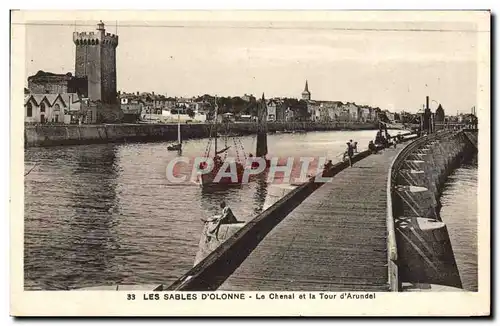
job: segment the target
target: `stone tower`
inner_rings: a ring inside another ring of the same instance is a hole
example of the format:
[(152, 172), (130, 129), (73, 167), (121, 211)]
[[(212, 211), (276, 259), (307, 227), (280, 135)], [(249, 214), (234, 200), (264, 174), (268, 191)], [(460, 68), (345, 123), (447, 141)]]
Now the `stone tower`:
[(304, 92), (303, 90), (302, 95), (302, 99), (305, 100), (310, 100), (311, 98), (311, 93), (309, 92), (308, 85), (308, 81), (306, 80)]
[(106, 34), (104, 24), (101, 20), (97, 25), (97, 32), (73, 32), (73, 40), (76, 46), (75, 71), (76, 77), (87, 77), (88, 83), (88, 97), (92, 102), (101, 101), (102, 104), (117, 104), (116, 81), (116, 48), (118, 45), (118, 36), (113, 34), (107, 33)]

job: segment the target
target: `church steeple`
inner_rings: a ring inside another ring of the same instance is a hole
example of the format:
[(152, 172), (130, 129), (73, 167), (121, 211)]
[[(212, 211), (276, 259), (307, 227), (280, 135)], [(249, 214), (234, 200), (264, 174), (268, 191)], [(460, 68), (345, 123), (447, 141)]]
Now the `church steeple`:
[(311, 94), (308, 88), (308, 82), (306, 79), (304, 91), (302, 93), (302, 99), (305, 100), (310, 100), (311, 98)]

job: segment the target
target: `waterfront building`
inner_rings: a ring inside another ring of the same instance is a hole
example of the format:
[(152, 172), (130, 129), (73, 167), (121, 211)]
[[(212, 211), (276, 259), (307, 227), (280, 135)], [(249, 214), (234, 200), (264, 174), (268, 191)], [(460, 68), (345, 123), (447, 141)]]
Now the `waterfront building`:
[(87, 96), (87, 77), (74, 77), (71, 72), (64, 74), (57, 74), (40, 70), (34, 75), (28, 77), (28, 90), (25, 89), (25, 94), (31, 93), (34, 94), (56, 94), (75, 93), (79, 94), (83, 97)]
[(267, 101), (267, 105), (268, 115), (267, 120), (270, 121), (285, 121), (285, 111), (284, 104), (283, 100), (282, 100), (278, 98), (272, 98)]
[(140, 116), (143, 111), (144, 103), (140, 98), (135, 98), (137, 97), (133, 96), (128, 95), (120, 95), (120, 101), (121, 109), (124, 115), (122, 120), (125, 122), (135, 122), (139, 120)]
[(346, 122), (351, 120), (351, 118), (350, 113), (346, 104), (343, 104), (333, 109), (334, 116), (334, 120), (338, 122)]
[(319, 120), (323, 122), (329, 122), (333, 121), (338, 120), (337, 117), (340, 110), (343, 105), (343, 103), (338, 101), (322, 101), (320, 105), (320, 110), (319, 108), (320, 113), (319, 116), (320, 116)]
[(320, 119), (320, 103), (316, 101), (310, 100), (306, 100), (307, 106), (307, 111), (309, 115), (309, 120), (312, 121), (319, 121)]
[(284, 102), (280, 99), (277, 100), (276, 111), (276, 121), (281, 122), (285, 121), (285, 108)]
[(348, 111), (349, 117), (349, 121), (359, 121), (359, 107), (354, 103), (347, 102), (345, 105), (346, 110)]
[(375, 120), (375, 113), (374, 109), (368, 106), (361, 106), (359, 109), (359, 121), (362, 122), (374, 122)]
[(87, 78), (87, 85), (88, 97), (98, 110), (96, 118), (98, 122), (114, 122), (119, 121), (124, 117), (117, 100), (116, 61), (116, 49), (118, 45), (118, 36), (114, 34), (106, 33), (104, 24), (102, 21), (97, 24), (97, 32), (73, 32), (73, 41), (76, 47), (75, 58), (75, 74), (77, 78)]
[(308, 120), (313, 121), (317, 121), (321, 120), (320, 105), (320, 103), (316, 101), (311, 100), (311, 93), (309, 90), (308, 86), (308, 82), (306, 79), (304, 90), (301, 94), (301, 96), (302, 100), (306, 102), (307, 106), (307, 111), (309, 115)]
[(31, 94), (33, 93), (25, 95), (24, 106), (25, 123), (38, 123), (42, 124), (49, 123), (77, 123), (82, 115), (83, 100), (77, 93), (53, 94)]
[(266, 120), (269, 121), (276, 121), (276, 113), (277, 103), (271, 99), (272, 100), (267, 101), (266, 105), (267, 109), (267, 115)]
[(289, 122), (294, 121), (295, 119), (295, 114), (292, 108), (290, 107), (286, 107), (286, 109), (284, 109), (284, 121)]
[(241, 97), (244, 101), (248, 102), (252, 102), (256, 101), (256, 98), (252, 95), (254, 94), (246, 94), (246, 93)]

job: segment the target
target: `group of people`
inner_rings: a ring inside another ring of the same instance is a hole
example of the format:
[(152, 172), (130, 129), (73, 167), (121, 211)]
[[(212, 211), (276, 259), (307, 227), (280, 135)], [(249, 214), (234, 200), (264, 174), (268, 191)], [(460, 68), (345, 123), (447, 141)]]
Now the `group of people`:
[(350, 167), (352, 167), (353, 166), (352, 159), (355, 153), (357, 153), (357, 147), (358, 143), (357, 142), (353, 142), (352, 138), (350, 141), (346, 143), (347, 145), (347, 149), (343, 156), (343, 161), (348, 160), (349, 162)]
[(398, 135), (393, 137), (388, 133), (387, 128), (386, 126), (381, 126), (376, 135), (374, 145), (380, 145), (384, 147), (385, 148), (392, 146), (396, 147), (398, 142), (400, 142), (403, 140), (403, 136), (399, 133)]
[[(377, 132), (374, 142), (373, 140), (369, 141), (368, 148), (372, 154), (376, 154), (379, 150), (379, 146), (386, 148), (392, 146), (396, 147), (398, 142), (401, 142), (403, 139), (403, 135), (399, 134), (393, 137), (388, 133), (386, 128), (380, 128)], [(352, 160), (354, 155), (354, 154), (358, 152), (357, 142), (353, 142), (353, 140), (351, 140), (345, 144), (347, 144), (347, 148), (343, 155), (343, 161), (348, 160), (351, 168), (353, 164)]]

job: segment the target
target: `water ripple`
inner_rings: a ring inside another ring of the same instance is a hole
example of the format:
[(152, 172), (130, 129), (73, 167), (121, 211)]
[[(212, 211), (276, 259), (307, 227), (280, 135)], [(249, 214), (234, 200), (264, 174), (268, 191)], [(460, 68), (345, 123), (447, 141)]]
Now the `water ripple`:
[[(165, 175), (166, 165), (178, 154), (166, 151), (166, 143), (149, 144), (109, 144), (27, 149), (25, 155), (26, 171), (36, 162), (37, 166), (25, 180), (25, 241), (24, 246), (25, 288), (31, 290), (57, 290), (99, 285), (115, 284), (160, 283), (169, 284), (192, 267), (202, 227), (199, 218), (211, 216), (219, 211), (219, 202), (224, 199), (240, 219), (249, 220), (261, 211), (266, 197), (268, 185), (264, 182), (253, 183), (238, 189), (213, 192), (202, 192), (199, 187), (191, 183), (175, 184), (167, 182)], [(375, 131), (347, 131), (343, 132), (322, 132), (302, 134), (279, 134), (269, 136), (270, 156), (326, 156), (336, 162), (344, 149), (345, 141), (350, 139), (357, 140), (363, 149), (375, 135)], [(206, 140), (186, 141), (184, 155), (192, 157), (204, 154)], [(256, 146), (253, 137), (245, 137), (241, 139), (247, 150)], [(188, 175), (192, 167), (188, 165), (181, 173)]]
[(442, 220), (446, 223), (460, 275), (461, 277), (464, 289), (471, 291), (478, 291), (478, 268), (477, 223), (478, 219), (477, 212), (477, 175), (478, 177), (477, 165), (464, 164), (454, 172), (447, 180), (441, 198), (442, 207), (440, 213)]

